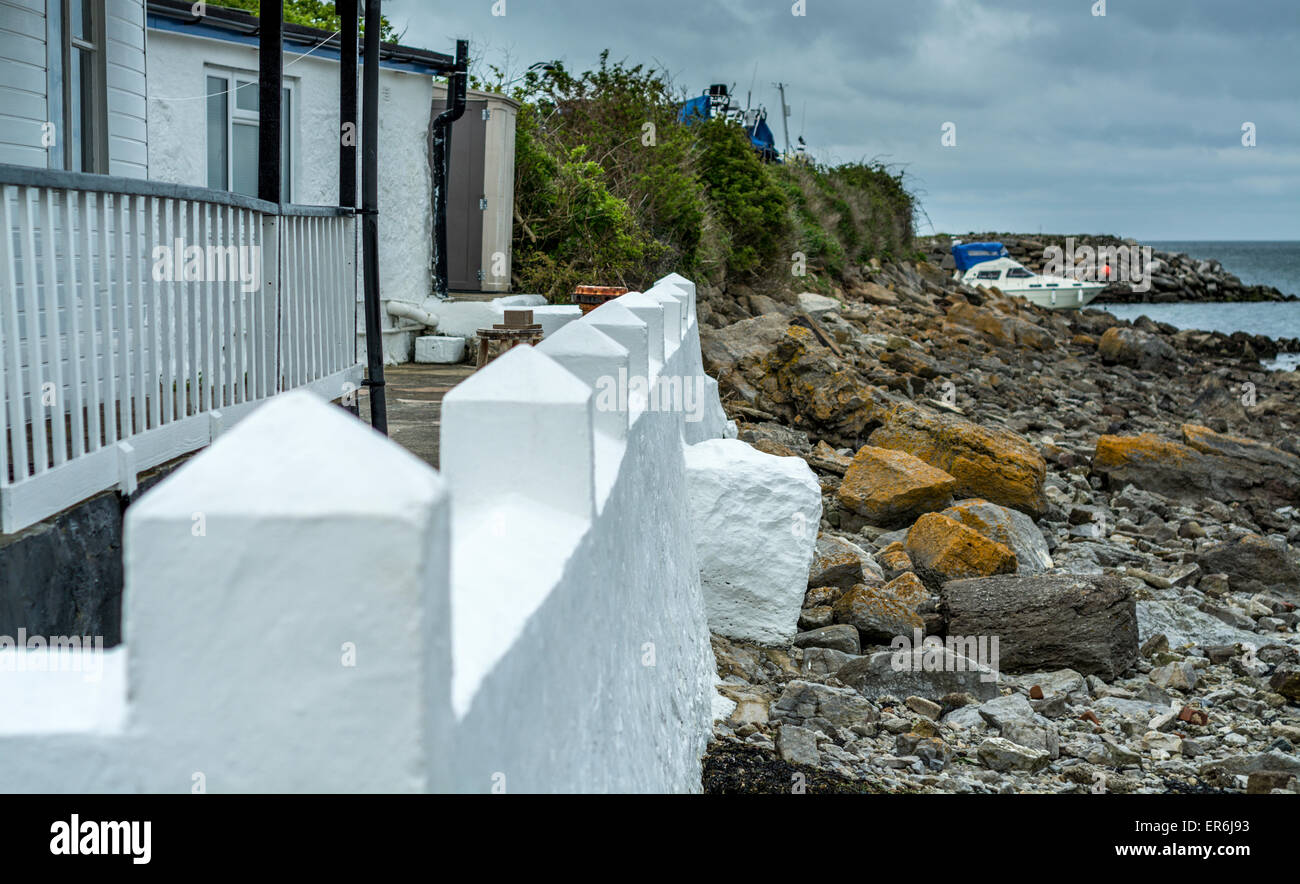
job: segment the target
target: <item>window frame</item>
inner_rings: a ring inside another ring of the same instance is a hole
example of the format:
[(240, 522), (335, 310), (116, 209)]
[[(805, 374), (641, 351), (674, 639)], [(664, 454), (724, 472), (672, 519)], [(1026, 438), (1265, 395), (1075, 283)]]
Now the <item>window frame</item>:
[[(260, 120), (258, 112), (236, 107), (241, 81), (256, 94), (259, 88), (259, 74), (255, 71), (218, 64), (205, 64), (203, 68), (203, 81), (206, 96), (214, 95), (208, 90), (208, 78), (220, 79), (226, 83), (226, 122), (224, 136), (226, 167), (226, 191), (233, 192), (235, 157), (233, 147), (234, 129), (236, 125), (247, 126), (260, 134)], [(297, 81), (287, 77), (282, 80), (287, 99), (287, 109), (281, 122), (282, 140), (288, 142), (282, 148), (285, 154), (282, 164), (281, 203), (293, 204), (298, 182), (297, 166), (298, 140), (294, 123), (298, 112)], [(215, 189), (223, 189), (214, 186), (207, 174), (207, 159), (211, 146), (209, 142), (209, 128), (205, 118), (204, 137), (205, 177), (204, 186)], [(257, 193), (247, 194), (256, 197)]]
[[(71, 34), (72, 4), (81, 0), (52, 0), (46, 5), (49, 16), (47, 47), (58, 47), (58, 58), (50, 58), (49, 85), (47, 100), (51, 106), (49, 116), (60, 128), (49, 151), (49, 165), (53, 168), (96, 174), (108, 174), (110, 169), (107, 86), (107, 52), (106, 3), (88, 3), (89, 39)], [(80, 93), (81, 119), (72, 119), (74, 89), (81, 91), (81, 82), (74, 83), (71, 75), (74, 51), (89, 57), (89, 94)], [(88, 119), (91, 125), (89, 134), (83, 125)]]

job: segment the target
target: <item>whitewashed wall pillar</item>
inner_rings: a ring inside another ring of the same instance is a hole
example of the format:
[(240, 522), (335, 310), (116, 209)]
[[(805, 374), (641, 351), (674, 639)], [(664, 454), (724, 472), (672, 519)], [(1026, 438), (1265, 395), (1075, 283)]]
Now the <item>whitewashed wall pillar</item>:
[(440, 788), (450, 738), (449, 505), (443, 483), (432, 469), (342, 411), (305, 391), (280, 395), (248, 417), (128, 510), (125, 533), (125, 636), (130, 652), (130, 727), (146, 744), (145, 790), (188, 792), (201, 781), (208, 792), (339, 791), (418, 791)]
[(585, 520), (591, 520), (595, 508), (592, 389), (556, 362), (530, 346), (514, 347), (456, 387), (443, 399), (440, 444), (440, 466), (458, 503), (473, 506), (475, 501), (518, 496)]

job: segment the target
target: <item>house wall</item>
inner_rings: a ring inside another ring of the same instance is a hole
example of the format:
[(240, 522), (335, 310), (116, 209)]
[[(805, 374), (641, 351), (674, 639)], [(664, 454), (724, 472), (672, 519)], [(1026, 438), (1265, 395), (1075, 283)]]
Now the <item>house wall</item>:
[(24, 708), (24, 715), (0, 718), (0, 791), (190, 791), (201, 777), (206, 791), (391, 791), (524, 792), (697, 791), (711, 718), (714, 671), (688, 510), (683, 445), (726, 430), (716, 396), (700, 422), (686, 423), (681, 412), (598, 406), (599, 378), (623, 371), (652, 381), (702, 374), (693, 285), (670, 279), (643, 296), (617, 301), (565, 326), (541, 346), (512, 349), (456, 388), (444, 401), (440, 475), (342, 412), (303, 393), (287, 394), (264, 407), (136, 503), (126, 517), (126, 646), (98, 659), (99, 682), (88, 687), (77, 672), (32, 671), (49, 653), (0, 649), (0, 664), (15, 671), (0, 680), (0, 708)]
[[(43, 124), (50, 119), (49, 84), (48, 76), (51, 59), (57, 57), (59, 46), (47, 47), (46, 0), (0, 0), (0, 163), (42, 167), (49, 166), (49, 152), (42, 144)], [(106, 86), (108, 117), (109, 174), (141, 178), (148, 177), (146, 139), (144, 0), (105, 0), (106, 62)]]
[[(431, 293), (431, 184), (426, 145), (433, 80), (430, 76), (381, 67), (379, 129), (380, 274), (382, 299), (420, 303)], [(259, 64), (257, 47), (152, 28), (149, 32), (149, 152), (152, 178), (206, 187), (206, 66), (230, 68), (256, 73)], [(298, 204), (338, 205), (338, 150), (340, 129), (337, 61), (285, 52), (285, 79), (292, 91), (291, 124), (296, 146), (292, 151), (292, 200)], [(398, 331), (399, 321), (385, 314), (385, 351), (389, 362), (409, 361), (414, 333)], [(357, 355), (364, 360), (363, 286), (357, 286)], [(364, 270), (358, 256), (358, 279)]]
[(108, 0), (106, 8), (106, 82), (108, 109), (109, 175), (138, 178), (149, 178), (147, 139), (145, 15), (144, 0)]
[(47, 151), (41, 144), (43, 123), (48, 120), (46, 39), (45, 0), (0, 0), (0, 163), (43, 167), (47, 165)]

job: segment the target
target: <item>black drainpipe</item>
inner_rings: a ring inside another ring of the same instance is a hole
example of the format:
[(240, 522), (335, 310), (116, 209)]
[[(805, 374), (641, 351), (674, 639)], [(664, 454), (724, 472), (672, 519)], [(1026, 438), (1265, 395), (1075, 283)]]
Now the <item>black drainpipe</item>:
[(463, 116), (466, 106), (468, 55), (468, 40), (457, 40), (455, 71), (448, 78), (448, 102), (446, 110), (435, 118), (431, 125), (430, 161), (432, 166), (434, 215), (434, 294), (440, 298), (446, 298), (449, 290), (447, 248), (447, 200), (452, 124)]
[(378, 252), (378, 120), (381, 17), (381, 0), (365, 0), (362, 131), (362, 239), (364, 269), (364, 301), (368, 373), (365, 383), (369, 392), (372, 427), (387, 436), (387, 429)]

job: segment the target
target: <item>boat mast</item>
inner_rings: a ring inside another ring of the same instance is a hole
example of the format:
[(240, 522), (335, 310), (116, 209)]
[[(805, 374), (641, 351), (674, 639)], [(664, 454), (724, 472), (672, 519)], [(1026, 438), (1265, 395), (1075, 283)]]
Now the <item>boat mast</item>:
[(790, 146), (788, 122), (790, 114), (790, 108), (786, 103), (784, 91), (785, 87), (783, 83), (777, 82), (776, 86), (779, 92), (781, 104), (785, 146), (785, 155), (788, 159), (790, 155)]

